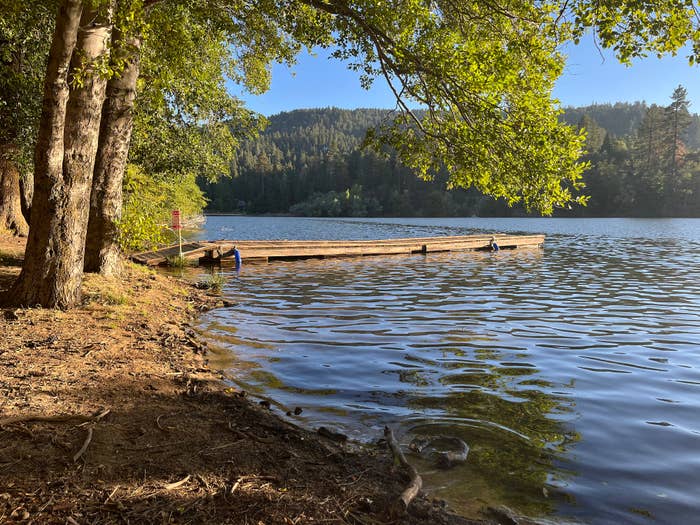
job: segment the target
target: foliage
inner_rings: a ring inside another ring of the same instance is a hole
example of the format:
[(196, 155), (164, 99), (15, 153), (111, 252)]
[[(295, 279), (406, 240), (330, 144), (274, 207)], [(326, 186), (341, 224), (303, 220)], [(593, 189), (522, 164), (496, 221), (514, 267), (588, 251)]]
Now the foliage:
[[(574, 41), (578, 42), (588, 29), (592, 29), (604, 48), (612, 48), (620, 61), (629, 64), (634, 58), (646, 56), (651, 53), (660, 56), (669, 53), (674, 54), (685, 45), (689, 45), (688, 58), (691, 64), (697, 62), (700, 55), (700, 21), (695, 0), (655, 0), (651, 2), (647, 0), (574, 0), (570, 5), (570, 18), (567, 24), (571, 28)], [(564, 8), (570, 3), (564, 2)]]
[(689, 114), (685, 90), (679, 86), (671, 97), (671, 102), (666, 108), (653, 105), (646, 108), (639, 126), (634, 133), (624, 137), (617, 137), (608, 132), (600, 148), (589, 153), (588, 157), (593, 167), (584, 175), (591, 197), (590, 212), (595, 215), (658, 216), (700, 216), (700, 142), (696, 133), (691, 133), (691, 129), (700, 125), (698, 116)]
[[(170, 239), (161, 225), (167, 223), (169, 210), (179, 208), (185, 216), (199, 214), (204, 204), (201, 193), (193, 182), (196, 177), (212, 181), (229, 174), (230, 166), (240, 139), (253, 137), (264, 124), (265, 119), (243, 107), (242, 102), (229, 93), (226, 82), (235, 81), (256, 94), (263, 91), (269, 86), (269, 75), (265, 65), (272, 60), (291, 62), (301, 46), (276, 24), (265, 22), (266, 13), (252, 5), (231, 3), (225, 10), (212, 9), (211, 2), (204, 0), (191, 0), (187, 2), (172, 1), (156, 3), (147, 13), (141, 29), (144, 39), (132, 142), (129, 154), (130, 163), (139, 170), (131, 172), (131, 195), (144, 191), (146, 203), (127, 198), (121, 232), (123, 248), (138, 249)], [(296, 22), (299, 29), (304, 25), (303, 18)]]
[[(208, 209), (212, 211), (232, 211), (256, 213), (285, 213), (295, 206), (291, 212), (310, 215), (335, 214), (412, 216), (417, 215), (471, 215), (477, 212), (483, 198), (474, 190), (446, 189), (448, 174), (444, 171), (437, 173), (432, 181), (423, 181), (399, 161), (397, 153), (389, 149), (382, 155), (361, 146), (366, 130), (386, 118), (387, 110), (344, 110), (328, 108), (286, 112), (270, 117), (270, 125), (259, 137), (242, 143), (232, 167), (232, 176), (213, 184), (203, 180), (199, 181), (209, 200)], [(354, 188), (361, 188), (361, 198), (354, 210), (342, 204), (334, 210), (328, 207), (334, 197), (341, 203), (348, 189), (355, 194)]]
[(580, 107), (566, 107), (564, 112), (561, 117), (562, 121), (573, 126), (581, 126), (582, 120), (587, 117), (588, 119), (608, 132), (619, 137), (634, 134), (639, 126), (646, 112), (647, 106), (644, 102), (619, 102), (614, 104), (596, 104)]
[[(293, 213), (307, 215), (348, 215), (352, 213), (342, 202), (347, 188), (361, 187), (362, 198), (377, 201), (382, 211), (375, 206), (366, 209), (366, 215), (382, 214), (388, 216), (454, 216), (523, 214), (522, 208), (508, 209), (503, 201), (495, 201), (474, 190), (446, 189), (448, 175), (443, 171), (436, 173), (432, 181), (420, 181), (411, 170), (400, 163), (396, 154), (389, 149), (384, 157), (361, 147), (365, 130), (385, 118), (386, 110), (369, 110), (312, 109), (288, 112), (270, 117), (270, 125), (258, 138), (242, 142), (232, 169), (233, 176), (212, 184), (199, 180), (209, 200), (209, 210), (260, 213)], [(667, 108), (650, 107), (642, 103), (619, 103), (567, 109), (561, 120), (587, 132), (587, 154), (584, 159), (592, 164), (584, 176), (590, 201), (589, 206), (558, 214), (631, 216), (668, 215), (700, 216), (700, 189), (692, 185), (698, 182), (694, 171), (700, 149), (700, 116), (688, 114), (678, 120), (676, 152), (682, 154), (675, 185), (664, 184), (665, 175), (672, 172), (671, 158), (674, 147), (667, 135), (673, 131), (674, 112)], [(658, 120), (651, 159), (658, 164), (654, 176), (645, 168), (646, 127), (652, 119)], [(666, 129), (667, 138), (661, 141), (661, 127)], [(683, 105), (672, 101), (669, 107)]]
[(129, 154), (131, 169), (125, 182), (126, 196), (121, 231), (122, 247), (136, 250), (173, 239), (163, 226), (168, 223), (170, 210), (179, 208), (185, 217), (200, 214), (204, 204), (202, 194), (193, 182), (197, 176), (212, 181), (228, 173), (239, 138), (254, 136), (264, 120), (243, 107), (240, 101), (229, 94), (226, 87), (227, 75), (247, 84), (253, 90), (262, 89), (266, 81), (256, 76), (259, 71), (244, 54), (231, 55), (231, 19), (218, 17), (213, 21), (210, 13), (202, 12), (204, 2), (162, 2), (149, 11), (143, 31), (144, 39), (132, 142)]
[[(563, 67), (563, 59), (556, 47), (568, 32), (556, 23), (555, 3), (510, 2), (507, 9), (474, 1), (404, 2), (386, 9), (377, 2), (359, 1), (351, 3), (332, 1), (309, 3), (334, 15), (332, 29), (337, 36), (335, 56), (352, 61), (366, 85), (377, 77), (384, 77), (397, 96), (399, 111), (375, 130), (370, 130), (368, 141), (380, 148), (390, 145), (406, 165), (424, 179), (444, 168), (448, 173), (450, 187), (476, 188), (483, 192), (546, 214), (577, 199), (571, 192), (578, 189), (583, 165), (578, 162), (583, 138), (570, 128), (559, 124), (557, 104), (551, 99), (551, 90)], [(426, 110), (420, 117), (410, 110), (411, 105), (423, 106)]]
[(375, 198), (364, 195), (361, 186), (355, 185), (343, 192), (315, 193), (308, 199), (292, 206), (289, 211), (295, 215), (322, 217), (338, 217), (342, 216), (357, 217), (375, 216), (381, 214), (381, 206)]
[[(603, 46), (614, 48), (622, 62), (647, 53), (675, 52), (687, 42), (693, 43), (691, 58), (697, 54), (700, 44), (696, 12), (692, 0), (663, 0), (651, 3), (638, 0), (510, 1), (502, 5), (471, 0), (426, 2), (401, 0), (388, 4), (370, 0), (312, 0), (244, 2), (240, 0), (171, 0), (167, 1), (119, 0), (114, 27), (124, 33), (144, 36), (142, 76), (130, 162), (156, 178), (197, 176), (212, 179), (226, 174), (239, 137), (250, 136), (262, 123), (226, 92), (227, 78), (253, 93), (262, 93), (269, 84), (270, 62), (292, 63), (301, 47), (332, 47), (334, 56), (348, 61), (366, 87), (378, 78), (387, 81), (397, 96), (397, 111), (374, 123), (367, 140), (383, 153), (390, 151), (422, 178), (444, 177), (451, 188), (469, 188), (545, 214), (577, 200), (584, 164), (578, 161), (585, 140), (579, 132), (558, 122), (559, 108), (550, 93), (564, 63), (557, 47), (567, 39), (580, 39), (590, 29)], [(9, 0), (0, 9), (0, 38), (3, 43), (1, 94), (28, 96), (29, 101), (1, 100), (23, 138), (19, 142), (29, 145), (34, 134), (42, 67), (48, 40), (46, 33), (57, 7), (55, 2)], [(118, 74), (125, 49), (112, 49), (113, 63), (107, 75)], [(19, 52), (27, 65), (18, 78), (12, 67)]]
[(196, 287), (203, 290), (208, 290), (215, 294), (219, 295), (221, 294), (226, 283), (226, 278), (223, 273), (217, 272), (209, 275), (204, 279), (199, 280), (196, 284)]
[(46, 33), (52, 28), (57, 2), (51, 1), (28, 0), (24, 2), (14, 1), (3, 2), (0, 6), (0, 145), (12, 147), (4, 149), (3, 154), (11, 153), (23, 173), (31, 168), (35, 138), (41, 107), (45, 61), (50, 41)]
[(194, 174), (213, 179), (227, 173), (237, 141), (229, 122), (235, 121), (242, 134), (256, 130), (258, 125), (254, 116), (226, 91), (226, 72), (230, 61), (226, 34), (212, 28), (204, 21), (195, 19), (186, 8), (178, 3), (160, 3), (149, 14), (149, 27), (143, 48), (136, 106), (133, 141), (130, 153), (130, 162), (138, 164), (147, 173), (162, 176), (166, 173), (175, 176)]
[(175, 235), (168, 229), (172, 210), (179, 209), (183, 217), (198, 215), (205, 203), (204, 197), (196, 184), (193, 174), (184, 174), (177, 177), (168, 176), (156, 177), (147, 174), (136, 165), (128, 165), (124, 183), (124, 208), (122, 220), (120, 224), (120, 243), (123, 249), (131, 251), (146, 249), (155, 245), (173, 241)]

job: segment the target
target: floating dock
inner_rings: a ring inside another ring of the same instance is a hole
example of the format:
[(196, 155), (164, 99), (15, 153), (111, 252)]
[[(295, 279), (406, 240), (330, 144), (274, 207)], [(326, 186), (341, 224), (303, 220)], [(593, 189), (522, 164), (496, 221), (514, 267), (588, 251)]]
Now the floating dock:
[[(228, 240), (189, 242), (182, 245), (182, 255), (189, 260), (195, 260), (202, 264), (219, 263), (233, 258), (233, 248), (237, 248), (244, 262), (314, 258), (411, 254), (457, 251), (491, 250), (494, 239), (500, 249), (534, 248), (541, 247), (545, 240), (545, 235), (524, 235), (485, 234), (479, 235), (370, 240), (337, 240), (333, 241), (281, 240)], [(179, 256), (178, 244), (157, 250), (135, 254), (130, 257), (133, 261), (150, 266), (155, 266), (168, 264), (168, 260)]]

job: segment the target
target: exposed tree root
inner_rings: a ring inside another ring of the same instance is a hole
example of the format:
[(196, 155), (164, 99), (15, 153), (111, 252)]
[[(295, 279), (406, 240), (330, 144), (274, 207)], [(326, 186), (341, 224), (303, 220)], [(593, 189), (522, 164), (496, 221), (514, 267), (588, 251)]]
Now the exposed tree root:
[(393, 434), (392, 430), (387, 426), (384, 430), (384, 435), (393, 456), (395, 464), (398, 464), (407, 470), (410, 477), (409, 484), (389, 510), (390, 515), (394, 517), (398, 517), (406, 512), (410, 503), (417, 495), (422, 487), (422, 479), (414, 467), (408, 463)]

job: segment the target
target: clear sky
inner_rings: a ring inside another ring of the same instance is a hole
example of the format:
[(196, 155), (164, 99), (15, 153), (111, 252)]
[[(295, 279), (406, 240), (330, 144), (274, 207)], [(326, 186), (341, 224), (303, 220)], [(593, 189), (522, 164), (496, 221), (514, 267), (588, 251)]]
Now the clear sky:
[[(577, 46), (570, 45), (563, 51), (570, 56), (565, 71), (559, 80), (554, 93), (564, 106), (577, 106), (599, 103), (623, 101), (631, 102), (641, 100), (651, 103), (666, 105), (673, 90), (681, 83), (687, 90), (692, 112), (700, 112), (700, 67), (690, 67), (682, 52), (679, 56), (660, 59), (652, 57), (637, 61), (630, 68), (619, 64), (610, 52), (601, 53), (589, 38)], [(319, 49), (314, 56), (304, 53), (299, 58), (298, 62), (291, 70), (284, 66), (277, 65), (273, 66), (271, 90), (262, 95), (240, 94), (246, 101), (249, 108), (266, 115), (302, 108), (334, 106), (344, 108), (373, 107), (386, 108), (394, 107), (393, 96), (382, 79), (377, 79), (369, 92), (360, 87), (357, 73), (347, 70), (344, 65), (328, 57), (328, 53)]]

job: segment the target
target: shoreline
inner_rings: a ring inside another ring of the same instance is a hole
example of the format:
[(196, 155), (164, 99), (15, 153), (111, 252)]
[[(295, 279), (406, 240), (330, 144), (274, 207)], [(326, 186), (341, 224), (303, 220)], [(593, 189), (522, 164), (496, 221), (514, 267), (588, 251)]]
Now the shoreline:
[[(83, 305), (71, 311), (3, 308), (0, 314), (0, 392), (0, 522), (19, 523), (281, 523), (334, 523), (481, 524), (501, 521), (465, 518), (446, 512), (444, 502), (420, 496), (410, 504), (408, 513), (392, 520), (387, 513), (408, 483), (405, 472), (393, 466), (389, 450), (375, 446), (337, 442), (285, 420), (225, 382), (226, 377), (208, 366), (206, 347), (199, 342), (191, 324), (206, 309), (223, 306), (221, 299), (196, 288), (193, 283), (126, 263), (121, 277), (111, 280), (88, 274), (85, 279)], [(0, 292), (5, 291), (19, 272), (25, 241), (0, 234)]]

